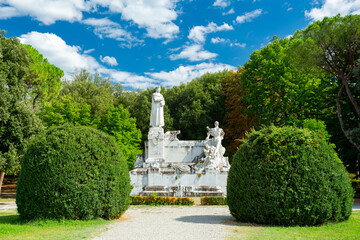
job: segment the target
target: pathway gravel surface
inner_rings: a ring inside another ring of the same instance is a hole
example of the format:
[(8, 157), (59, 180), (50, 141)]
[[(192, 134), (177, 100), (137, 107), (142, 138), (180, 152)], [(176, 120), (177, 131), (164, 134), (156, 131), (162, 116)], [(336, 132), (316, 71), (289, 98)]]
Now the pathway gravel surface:
[(231, 228), (236, 224), (234, 219), (230, 214), (228, 207), (222, 206), (163, 206), (159, 207), (139, 206), (131, 206), (126, 212), (120, 220), (111, 225), (96, 237), (92, 240), (117, 240), (121, 239), (128, 240), (166, 240), (211, 240), (226, 239), (231, 232)]

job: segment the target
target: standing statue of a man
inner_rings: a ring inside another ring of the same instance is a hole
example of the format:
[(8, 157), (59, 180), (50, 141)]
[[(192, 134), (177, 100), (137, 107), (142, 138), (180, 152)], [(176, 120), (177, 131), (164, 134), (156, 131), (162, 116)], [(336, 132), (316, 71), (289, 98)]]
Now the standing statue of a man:
[(150, 121), (150, 125), (153, 127), (160, 127), (164, 126), (164, 108), (165, 102), (164, 98), (160, 92), (161, 88), (162, 87), (158, 86), (155, 93), (153, 93), (152, 98), (152, 103)]

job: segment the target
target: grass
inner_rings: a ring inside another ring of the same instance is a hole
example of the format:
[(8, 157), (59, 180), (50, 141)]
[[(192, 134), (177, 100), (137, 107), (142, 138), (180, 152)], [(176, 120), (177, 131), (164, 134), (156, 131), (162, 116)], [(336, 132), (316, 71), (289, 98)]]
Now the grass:
[(15, 199), (11, 198), (7, 198), (3, 199), (5, 198), (0, 198), (0, 202), (15, 202)]
[(35, 239), (39, 240), (44, 239), (59, 240), (72, 239), (72, 240), (88, 238), (94, 233), (98, 231), (110, 222), (102, 219), (86, 221), (68, 220), (61, 221), (53, 220), (36, 220), (28, 222), (21, 219), (16, 211), (11, 211), (5, 210), (0, 212), (0, 240), (14, 240), (18, 239), (25, 240)]
[(242, 239), (253, 240), (262, 239), (305, 239), (309, 239), (344, 240), (360, 239), (360, 211), (354, 211), (348, 220), (338, 223), (329, 223), (321, 226), (311, 227), (283, 227), (271, 226), (255, 225), (245, 224), (242, 226), (237, 227), (233, 230), (233, 234)]

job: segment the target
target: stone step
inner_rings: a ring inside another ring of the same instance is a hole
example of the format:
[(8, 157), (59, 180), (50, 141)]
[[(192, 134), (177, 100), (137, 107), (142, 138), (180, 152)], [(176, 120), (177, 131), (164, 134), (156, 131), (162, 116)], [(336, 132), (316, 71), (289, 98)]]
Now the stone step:
[(212, 191), (210, 192), (215, 191), (219, 191), (220, 189), (219, 187), (215, 186), (200, 186), (198, 187), (194, 187), (194, 191), (202, 191), (206, 192), (207, 191)]
[(185, 196), (188, 197), (204, 197), (208, 196), (221, 197), (225, 195), (220, 191), (191, 191), (193, 192), (189, 192), (185, 193)]
[(167, 187), (165, 186), (145, 186), (144, 189), (144, 191), (154, 191), (152, 192), (161, 191), (167, 191)]

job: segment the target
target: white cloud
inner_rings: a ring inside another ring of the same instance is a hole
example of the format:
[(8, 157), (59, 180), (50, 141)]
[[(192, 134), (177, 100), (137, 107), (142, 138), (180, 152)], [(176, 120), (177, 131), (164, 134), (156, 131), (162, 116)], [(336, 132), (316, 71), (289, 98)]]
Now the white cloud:
[(66, 74), (70, 74), (76, 69), (87, 69), (92, 72), (101, 66), (94, 58), (88, 55), (81, 52), (81, 48), (78, 46), (71, 46), (67, 45), (65, 41), (56, 35), (52, 33), (42, 33), (33, 31), (29, 33), (21, 35), (19, 39), (21, 43), (31, 45), (35, 48), (49, 60), (53, 64), (57, 66), (63, 70)]
[(228, 15), (236, 13), (235, 12), (233, 8), (232, 7), (229, 11), (225, 12), (222, 13), (223, 16)]
[(343, 16), (350, 14), (360, 14), (360, 0), (325, 0), (324, 4), (319, 8), (314, 8), (309, 11), (305, 11), (305, 16), (313, 20), (321, 20), (325, 17), (331, 17), (336, 15), (340, 13)]
[(117, 61), (115, 57), (106, 56), (104, 57), (100, 56), (100, 58), (101, 62), (105, 63), (111, 66), (116, 66), (118, 65)]
[(228, 0), (216, 0), (213, 4), (213, 6), (216, 6), (224, 8), (230, 5), (231, 2)]
[(149, 36), (153, 38), (164, 38), (171, 39), (175, 37), (179, 32), (179, 27), (172, 22), (177, 19), (177, 14), (175, 10), (177, 0), (149, 0), (145, 1), (123, 0), (92, 0), (93, 5), (99, 5), (103, 7), (107, 7), (111, 12), (116, 13), (121, 13), (121, 18), (124, 20), (131, 21), (141, 27), (146, 29)]
[[(52, 24), (59, 20), (73, 22), (82, 20), (83, 16), (83, 12), (96, 12), (100, 14), (107, 13), (112, 13), (121, 14), (121, 19), (135, 23), (139, 28), (146, 28), (148, 37), (157, 38), (162, 38), (173, 39), (179, 32), (179, 27), (173, 21), (177, 19), (178, 14), (175, 10), (177, 0), (149, 0), (145, 1), (141, 0), (137, 1), (131, 0), (25, 0), (2, 0), (0, 3), (0, 19), (5, 19), (18, 16), (30, 16), (46, 25)], [(109, 26), (109, 20), (103, 19), (102, 20), (88, 19), (86, 24), (99, 27), (104, 25)]]
[(104, 74), (110, 77), (111, 80), (122, 84), (124, 87), (134, 89), (144, 89), (154, 87), (158, 85), (157, 81), (152, 78), (138, 75), (137, 74), (124, 71), (120, 71), (113, 69), (109, 69), (103, 68), (98, 70), (99, 74)]
[(93, 48), (92, 49), (84, 50), (83, 52), (86, 54), (88, 54), (96, 50)]
[(172, 71), (167, 72), (163, 71), (154, 73), (144, 73), (153, 79), (160, 81), (162, 86), (167, 87), (171, 87), (179, 85), (179, 84), (188, 82), (208, 72), (212, 73), (224, 70), (225, 69), (232, 70), (236, 71), (236, 68), (230, 65), (224, 64), (218, 63), (220, 64), (208, 63), (199, 63), (201, 64), (185, 66), (181, 66), (176, 69)]
[(227, 39), (216, 37), (211, 39), (211, 43), (216, 44), (223, 43), (227, 44), (231, 47), (239, 47), (243, 48), (246, 47), (246, 43), (241, 43), (233, 42), (229, 39)]
[(59, 20), (62, 20), (72, 22), (81, 20), (83, 15), (82, 14), (83, 11), (88, 11), (89, 9), (88, 3), (83, 0), (51, 0), (53, 1), (45, 0), (2, 0), (0, 7), (0, 13), (6, 12), (5, 16), (1, 13), (0, 18), (7, 18), (21, 16), (30, 16), (41, 22), (46, 25), (52, 24)]
[(107, 18), (95, 19), (97, 18), (90, 18), (82, 21), (82, 23), (89, 25), (94, 27), (94, 33), (100, 37), (102, 40), (105, 36), (107, 38), (111, 38), (121, 42), (123, 42), (119, 45), (122, 47), (126, 47), (130, 48), (134, 46), (141, 45), (142, 45), (144, 41), (140, 40), (133, 36), (132, 35), (131, 33), (124, 30), (121, 27), (118, 23), (112, 21)]
[(215, 37), (217, 38), (212, 38), (211, 41), (213, 44), (222, 43), (226, 42), (228, 40), (226, 39), (222, 39), (224, 38)]
[(170, 59), (172, 60), (183, 59), (187, 59), (190, 61), (199, 61), (211, 59), (216, 57), (219, 54), (209, 52), (209, 51), (204, 50), (202, 45), (196, 44), (195, 45), (185, 46), (182, 51), (178, 54), (174, 54), (170, 55)]
[(262, 9), (257, 9), (251, 12), (247, 12), (243, 15), (241, 16), (237, 16), (236, 21), (236, 22), (241, 24), (242, 23), (249, 22), (253, 20), (255, 18), (261, 15), (262, 13)]
[(118, 26), (119, 24), (112, 21), (107, 18), (99, 18), (101, 19), (93, 18), (89, 18), (82, 21), (83, 23), (94, 27), (109, 26)]
[(231, 48), (232, 47), (235, 46), (239, 47), (244, 48), (246, 47), (246, 43), (230, 43)]
[(202, 43), (205, 42), (205, 38), (206, 34), (214, 32), (222, 31), (233, 30), (234, 28), (226, 23), (222, 24), (224, 25), (219, 26), (213, 22), (212, 22), (205, 26), (196, 26), (191, 29), (189, 34), (188, 37), (189, 39), (194, 41), (198, 43)]
[(18, 16), (21, 16), (22, 15), (17, 9), (13, 7), (9, 7), (5, 6), (5, 7), (0, 6), (0, 19), (6, 19)]
[[(166, 87), (170, 87), (184, 83), (202, 75), (207, 72), (217, 72), (224, 69), (235, 70), (237, 69), (231, 65), (208, 63), (202, 63), (195, 65), (185, 66), (181, 66), (172, 71), (149, 72), (139, 75), (134, 73), (107, 68), (98, 63), (96, 59), (82, 52), (80, 47), (67, 45), (65, 41), (56, 35), (51, 33), (30, 32), (26, 34), (21, 35), (19, 39), (24, 44), (29, 44), (36, 48), (46, 58), (52, 63), (64, 70), (66, 78), (68, 77), (73, 73), (75, 69), (86, 69), (92, 73), (98, 72), (98, 73), (109, 76), (111, 80), (121, 83), (124, 87), (136, 89), (143, 89), (156, 86), (160, 84)], [(108, 57), (100, 57), (104, 60)], [(94, 49), (90, 49), (85, 52), (91, 51)]]

